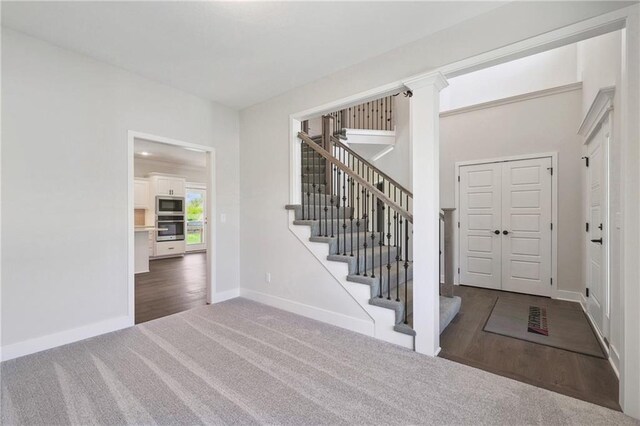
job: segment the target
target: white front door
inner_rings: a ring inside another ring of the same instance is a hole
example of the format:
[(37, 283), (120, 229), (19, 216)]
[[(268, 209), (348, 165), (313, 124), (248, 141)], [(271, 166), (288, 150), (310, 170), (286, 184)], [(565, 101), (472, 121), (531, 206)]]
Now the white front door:
[(605, 240), (606, 212), (604, 199), (605, 189), (605, 140), (605, 126), (603, 125), (592, 138), (587, 147), (589, 166), (586, 173), (587, 183), (587, 218), (589, 225), (587, 248), (587, 287), (589, 291), (588, 304), (588, 313), (603, 336), (605, 329), (604, 325), (605, 317), (604, 307), (608, 293), (606, 275), (605, 252), (604, 248)]
[(545, 296), (551, 295), (551, 188), (551, 157), (537, 159), (502, 162), (502, 290)]
[(460, 168), (460, 264), (460, 283), (468, 285), (497, 289), (501, 289), (501, 224), (502, 218), (501, 195), (501, 175), (502, 165), (498, 163), (464, 166)]
[(459, 212), (460, 224), (459, 252), (460, 264), (460, 284), (545, 296), (551, 296), (552, 254), (552, 176), (551, 172), (552, 162), (550, 157), (533, 159), (517, 160), (460, 166)]

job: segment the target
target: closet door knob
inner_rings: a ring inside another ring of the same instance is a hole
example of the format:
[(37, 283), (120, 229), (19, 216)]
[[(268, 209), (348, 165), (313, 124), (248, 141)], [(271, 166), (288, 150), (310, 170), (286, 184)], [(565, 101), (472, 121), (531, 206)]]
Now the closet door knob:
[(509, 231), (505, 230), (503, 230), (503, 235), (508, 235), (509, 233)]
[(494, 234), (498, 235), (501, 233), (499, 232), (501, 231), (497, 230), (492, 231), (494, 232)]

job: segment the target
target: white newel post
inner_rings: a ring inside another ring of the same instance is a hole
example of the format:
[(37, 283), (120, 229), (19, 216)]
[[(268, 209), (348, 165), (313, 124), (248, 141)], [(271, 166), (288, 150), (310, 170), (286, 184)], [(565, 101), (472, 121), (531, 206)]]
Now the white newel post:
[(410, 102), (410, 134), (412, 150), (413, 204), (413, 305), (413, 313), (416, 351), (431, 356), (436, 356), (439, 350), (439, 181), (439, 93), (448, 83), (441, 73), (435, 72), (410, 79), (402, 83), (413, 92)]

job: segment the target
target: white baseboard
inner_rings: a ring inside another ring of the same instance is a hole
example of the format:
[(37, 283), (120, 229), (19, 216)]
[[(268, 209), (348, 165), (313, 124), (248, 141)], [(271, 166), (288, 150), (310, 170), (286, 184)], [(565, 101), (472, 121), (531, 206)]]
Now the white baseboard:
[(616, 347), (612, 344), (610, 344), (609, 360), (615, 373), (619, 380), (620, 378), (620, 374), (619, 370), (620, 362), (620, 356), (618, 351)]
[(583, 297), (581, 293), (579, 292), (570, 291), (564, 290), (557, 290), (555, 294), (555, 299), (570, 301), (574, 302), (583, 303)]
[(226, 290), (228, 291), (219, 292), (215, 293), (213, 299), (212, 303), (218, 303), (235, 298), (239, 297), (240, 295), (240, 290), (241, 289), (237, 288), (236, 289)]
[(375, 336), (374, 321), (368, 321), (356, 318), (290, 300), (275, 296), (247, 289), (240, 289), (240, 296), (248, 299), (274, 307), (339, 327), (370, 336)]
[(129, 327), (133, 324), (128, 316), (122, 316), (80, 327), (23, 341), (8, 345), (2, 346), (2, 361), (5, 361), (49, 349), (82, 340)]

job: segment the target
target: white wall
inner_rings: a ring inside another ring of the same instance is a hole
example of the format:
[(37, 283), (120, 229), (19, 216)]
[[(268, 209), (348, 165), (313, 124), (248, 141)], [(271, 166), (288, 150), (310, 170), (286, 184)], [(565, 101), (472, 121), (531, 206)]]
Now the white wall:
[(217, 223), (217, 276), (218, 292), (238, 288), (238, 199), (238, 116), (236, 112), (88, 58), (3, 28), (2, 37), (2, 247), (2, 347), (49, 335), (55, 344), (55, 333), (68, 333), (78, 327), (96, 325), (95, 330), (108, 331), (106, 324), (127, 314), (127, 218), (127, 131), (132, 130), (215, 147), (218, 164), (216, 168), (218, 212), (227, 214), (227, 223)]
[[(601, 14), (622, 6), (604, 2), (521, 3), (515, 2), (380, 56), (343, 70), (265, 102), (241, 111), (240, 222), (241, 288), (245, 290), (263, 293), (270, 296), (349, 317), (362, 318), (362, 312), (341, 288), (292, 234), (288, 228), (288, 216), (283, 206), (290, 201), (289, 189), (290, 180), (298, 177), (289, 175), (289, 115), (322, 105), (432, 69)], [(265, 272), (272, 272), (272, 281), (268, 285), (265, 281)]]
[(400, 184), (409, 190), (412, 190), (411, 148), (410, 129), (410, 98), (405, 97), (401, 94), (394, 98), (394, 107), (396, 127), (396, 141), (393, 150), (388, 153), (378, 160), (372, 163), (393, 178)]
[(558, 181), (558, 203), (559, 219), (556, 227), (558, 234), (558, 290), (581, 292), (583, 285), (582, 268), (576, 267), (582, 263), (582, 249), (583, 224), (575, 218), (582, 216), (581, 172), (583, 167), (581, 144), (577, 131), (581, 121), (580, 115), (582, 98), (581, 89), (459, 114), (443, 116), (440, 121), (441, 148), (440, 155), (440, 207), (455, 207), (455, 187), (457, 180), (455, 169), (455, 162), (487, 159), (517, 155), (551, 152), (558, 152), (558, 170), (554, 171)]
[(441, 111), (446, 111), (518, 95), (574, 83), (578, 81), (577, 66), (577, 48), (576, 43), (533, 55), (529, 56), (450, 79), (448, 87), (441, 91)]
[(620, 81), (621, 57), (622, 46), (621, 43), (621, 31), (616, 31), (601, 36), (586, 40), (577, 43), (577, 73), (581, 81), (583, 81), (583, 92), (582, 115), (585, 116), (600, 89), (605, 87), (619, 85)]
[(186, 182), (199, 183), (206, 183), (207, 179), (207, 172), (206, 168), (200, 167), (195, 167), (177, 163), (155, 160), (144, 158), (134, 158), (134, 177), (147, 177), (149, 173), (162, 173), (186, 177)]

